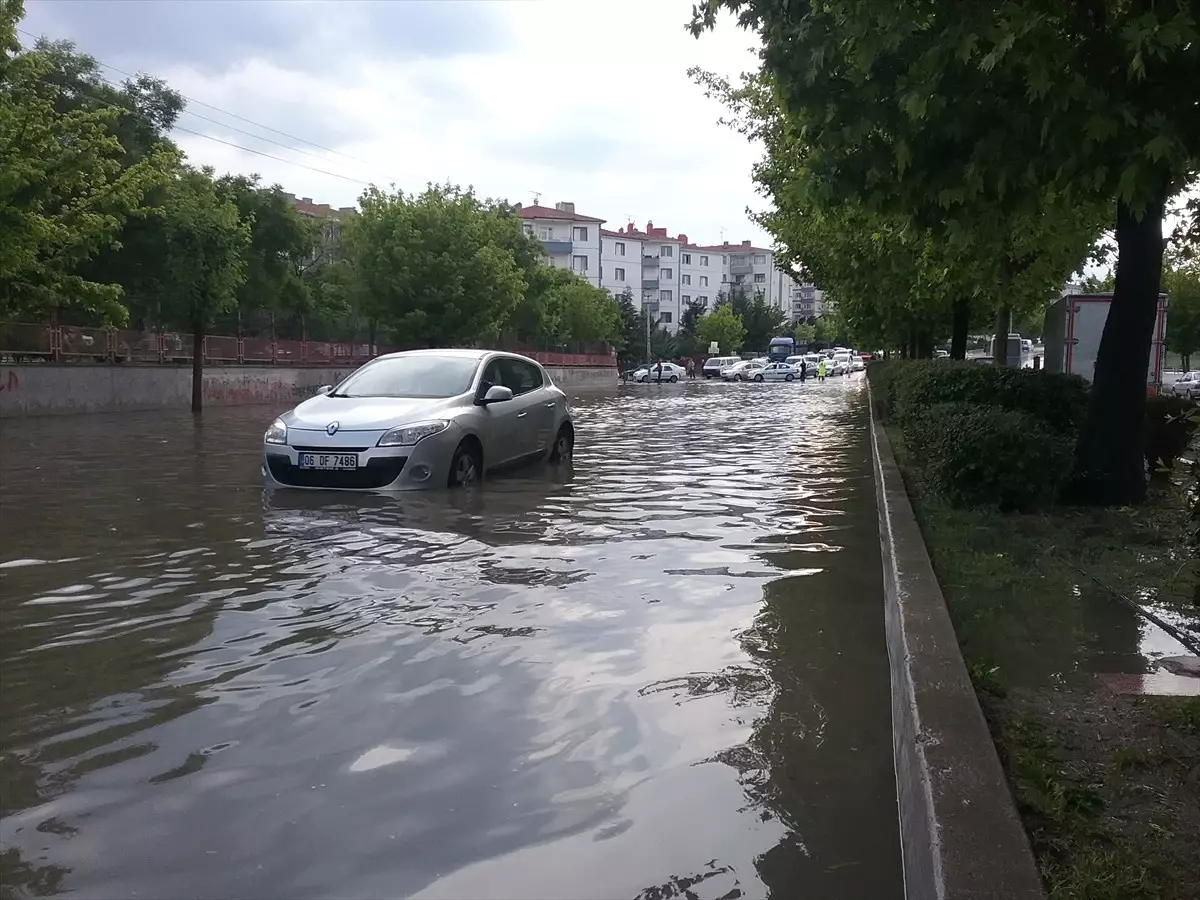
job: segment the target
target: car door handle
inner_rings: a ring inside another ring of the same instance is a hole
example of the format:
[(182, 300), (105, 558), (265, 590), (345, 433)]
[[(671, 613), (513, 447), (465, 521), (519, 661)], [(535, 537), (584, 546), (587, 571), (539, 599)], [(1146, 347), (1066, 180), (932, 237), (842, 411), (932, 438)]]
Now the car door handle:
[(516, 417), (518, 418), (522, 418), (527, 416), (528, 415), (527, 411), (523, 411), (518, 413)]
[(556, 405), (554, 402), (549, 402), (545, 404), (545, 407), (549, 409), (554, 409)]

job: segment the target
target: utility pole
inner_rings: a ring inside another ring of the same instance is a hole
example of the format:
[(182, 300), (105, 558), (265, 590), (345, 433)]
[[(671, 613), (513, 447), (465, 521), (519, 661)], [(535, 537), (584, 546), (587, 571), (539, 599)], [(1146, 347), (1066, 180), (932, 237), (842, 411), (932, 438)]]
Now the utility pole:
[(645, 349), (648, 381), (649, 371), (651, 364), (651, 331), (649, 306), (645, 290), (643, 293), (643, 300), (642, 304), (645, 323)]

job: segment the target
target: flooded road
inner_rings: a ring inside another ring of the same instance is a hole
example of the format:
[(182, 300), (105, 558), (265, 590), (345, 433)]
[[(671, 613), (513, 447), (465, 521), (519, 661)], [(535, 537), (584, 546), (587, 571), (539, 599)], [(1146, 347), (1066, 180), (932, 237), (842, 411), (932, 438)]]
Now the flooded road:
[(385, 497), (263, 492), (257, 467), (261, 433), (277, 409), (212, 409), (197, 423), (186, 413), (134, 413), (0, 422), (0, 892), (89, 897), (756, 898), (901, 897), (879, 547), (864, 395), (857, 377), (818, 384), (635, 386), (573, 401), (579, 438), (574, 464), (494, 478), (478, 491)]

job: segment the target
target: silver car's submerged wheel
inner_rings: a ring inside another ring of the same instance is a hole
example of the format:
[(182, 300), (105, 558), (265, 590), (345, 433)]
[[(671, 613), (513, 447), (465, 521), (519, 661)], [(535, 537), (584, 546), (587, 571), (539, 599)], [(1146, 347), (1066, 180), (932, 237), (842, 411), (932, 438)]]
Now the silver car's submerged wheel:
[(785, 376), (785, 380), (789, 382), (793, 381), (795, 377), (794, 375), (789, 373)]
[(575, 438), (573, 428), (569, 423), (564, 423), (559, 429), (550, 453), (550, 461), (557, 462), (570, 458), (573, 452)]
[(478, 443), (472, 440), (464, 440), (459, 445), (452, 458), (448, 480), (448, 487), (468, 487), (478, 483), (482, 476), (482, 455)]
[(755, 382), (760, 382), (764, 381), (764, 376), (761, 374), (757, 374), (753, 377)]
[(670, 380), (669, 378), (670, 383), (677, 383), (679, 378), (675, 375), (671, 375)]

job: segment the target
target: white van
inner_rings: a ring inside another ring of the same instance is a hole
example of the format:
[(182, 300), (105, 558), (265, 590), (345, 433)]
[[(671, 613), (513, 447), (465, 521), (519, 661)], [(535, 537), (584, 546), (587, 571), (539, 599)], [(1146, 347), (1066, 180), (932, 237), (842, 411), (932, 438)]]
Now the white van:
[(713, 357), (707, 360), (704, 364), (702, 370), (703, 377), (707, 379), (720, 376), (726, 368), (742, 361), (741, 357), (737, 356), (728, 356), (724, 357)]

